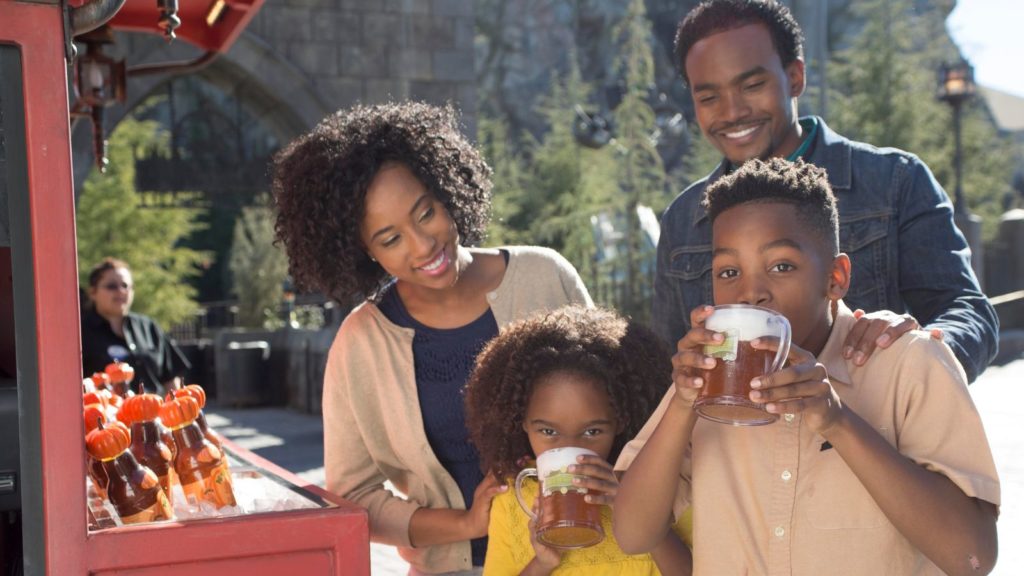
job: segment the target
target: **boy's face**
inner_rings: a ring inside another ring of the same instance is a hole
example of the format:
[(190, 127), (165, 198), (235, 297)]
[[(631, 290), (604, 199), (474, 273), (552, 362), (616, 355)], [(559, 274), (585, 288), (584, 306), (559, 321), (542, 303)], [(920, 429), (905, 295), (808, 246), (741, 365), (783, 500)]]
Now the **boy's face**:
[(793, 343), (817, 355), (827, 340), (831, 327), (831, 303), (844, 295), (849, 282), (849, 259), (844, 255), (833, 257), (824, 239), (805, 222), (801, 221), (794, 206), (789, 203), (742, 203), (720, 213), (713, 223), (713, 252), (712, 273), (715, 304), (749, 304), (771, 309), (784, 315), (791, 322)]
[(684, 63), (694, 103), (696, 119), (708, 141), (736, 166), (752, 158), (764, 159), (774, 156), (785, 156), (796, 150), (800, 143), (794, 99), (804, 90), (804, 63), (798, 59), (784, 67), (774, 46), (768, 28), (762, 24), (752, 24), (710, 35), (696, 42), (688, 52)]

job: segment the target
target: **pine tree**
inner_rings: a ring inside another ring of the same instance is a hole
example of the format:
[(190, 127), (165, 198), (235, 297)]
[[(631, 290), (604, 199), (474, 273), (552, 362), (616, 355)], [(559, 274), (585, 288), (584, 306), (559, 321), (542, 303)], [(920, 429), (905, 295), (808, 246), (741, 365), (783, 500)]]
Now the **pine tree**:
[[(951, 107), (935, 98), (937, 69), (943, 61), (951, 61), (959, 56), (944, 30), (945, 9), (939, 6), (922, 6), (918, 12), (909, 0), (867, 0), (854, 6), (855, 15), (865, 23), (848, 48), (835, 54), (830, 65), (830, 100), (833, 113), (829, 121), (841, 134), (879, 146), (897, 147), (918, 155), (933, 171), (937, 179), (952, 197), (955, 184)], [(982, 216), (985, 239), (993, 237), (1003, 197), (1010, 191), (1012, 177), (1012, 151), (1007, 140), (1000, 137), (984, 113), (982, 103), (976, 100), (964, 108), (962, 117), (963, 191), (970, 210)]]
[(655, 114), (648, 101), (654, 80), (654, 66), (651, 48), (651, 31), (643, 0), (631, 0), (625, 18), (613, 29), (613, 40), (619, 51), (614, 70), (624, 84), (624, 96), (614, 115), (617, 135), (614, 146), (618, 160), (617, 180), (621, 190), (615, 206), (625, 225), (624, 283), (621, 307), (623, 312), (637, 319), (646, 319), (648, 315), (653, 261), (653, 247), (643, 242), (636, 209), (641, 205), (663, 205), (665, 201), (666, 176), (661, 158), (651, 137), (654, 127)]
[(199, 228), (198, 219), (202, 212), (198, 209), (176, 208), (147, 209), (141, 206), (135, 183), (135, 159), (145, 152), (156, 151), (167, 154), (167, 137), (154, 122), (139, 122), (129, 117), (122, 121), (110, 137), (109, 148), (110, 163), (104, 175), (94, 170), (85, 181), (76, 214), (79, 273), (82, 286), (88, 287), (88, 274), (92, 267), (105, 257), (114, 257), (126, 261), (132, 270), (135, 284), (133, 310), (150, 316), (166, 329), (192, 317), (199, 308), (194, 298), (197, 290), (188, 282), (199, 275), (199, 267), (210, 258), (207, 253), (183, 247), (180, 242)]
[(235, 224), (229, 264), (234, 292), (238, 299), (238, 321), (241, 326), (258, 327), (277, 324), (279, 307), (283, 296), (283, 286), (288, 270), (287, 258), (281, 249), (275, 245), (274, 216), (268, 198), (265, 194), (258, 197), (253, 205), (242, 209), (241, 215)]

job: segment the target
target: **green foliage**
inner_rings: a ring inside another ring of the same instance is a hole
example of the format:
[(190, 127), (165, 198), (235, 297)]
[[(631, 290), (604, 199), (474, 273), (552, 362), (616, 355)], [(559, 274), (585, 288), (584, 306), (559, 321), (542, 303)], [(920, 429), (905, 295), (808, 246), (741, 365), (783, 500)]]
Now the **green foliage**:
[[(946, 190), (953, 196), (955, 185), (953, 128), (950, 106), (936, 99), (936, 71), (943, 61), (951, 61), (957, 54), (943, 30), (944, 8), (927, 5), (915, 12), (909, 0), (867, 0), (856, 4), (854, 11), (866, 24), (848, 48), (836, 54), (830, 64), (830, 98), (832, 113), (829, 121), (840, 133), (875, 145), (896, 147), (915, 153), (927, 163)], [(982, 216), (984, 237), (989, 240), (994, 236), (1003, 196), (1010, 190), (1012, 177), (1012, 144), (999, 135), (976, 102), (964, 108), (962, 119), (962, 170), (964, 195), (971, 210)]]
[[(635, 210), (640, 203), (661, 210), (668, 201), (665, 170), (652, 138), (655, 115), (648, 102), (654, 72), (650, 28), (642, 0), (633, 0), (625, 17), (615, 28), (614, 37), (619, 56), (613, 69), (625, 88), (623, 99), (613, 114), (615, 137), (612, 144), (596, 150), (579, 145), (574, 134), (575, 107), (587, 108), (591, 88), (581, 80), (574, 53), (569, 55), (570, 71), (564, 78), (552, 78), (550, 92), (538, 98), (537, 112), (549, 129), (538, 139), (528, 134), (518, 139), (509, 134), (505, 122), (498, 118), (481, 118), (479, 138), (484, 154), (494, 168), (494, 214), (488, 242), (538, 244), (556, 249), (577, 268), (595, 298), (639, 319), (647, 319), (652, 256), (641, 241)], [(610, 218), (625, 235), (617, 260), (597, 265), (594, 226), (599, 214)]]
[(135, 188), (135, 159), (146, 153), (167, 153), (167, 135), (161, 131), (155, 122), (140, 122), (128, 117), (120, 123), (109, 139), (109, 162), (105, 175), (94, 170), (85, 181), (76, 214), (79, 271), (81, 286), (88, 287), (88, 274), (92, 267), (105, 257), (111, 256), (126, 261), (132, 269), (135, 286), (133, 310), (150, 316), (166, 328), (191, 318), (199, 308), (194, 300), (196, 292), (189, 282), (199, 274), (199, 266), (208, 260), (208, 253), (183, 247), (181, 242), (198, 229), (201, 210), (180, 208), (146, 209), (140, 205), (139, 194)]
[(624, 313), (638, 319), (647, 319), (651, 289), (650, 275), (643, 273), (644, 263), (653, 261), (652, 249), (646, 249), (641, 237), (636, 208), (640, 205), (663, 205), (666, 200), (666, 174), (661, 158), (651, 137), (654, 128), (655, 114), (648, 101), (654, 80), (654, 67), (651, 46), (651, 31), (643, 0), (631, 0), (625, 16), (613, 29), (613, 41), (619, 49), (614, 68), (621, 76), (625, 87), (623, 99), (614, 112), (617, 135), (613, 145), (617, 153), (617, 180), (620, 190), (614, 212), (620, 216), (625, 228), (623, 266), (625, 275), (620, 307)]
[(240, 325), (250, 327), (262, 327), (268, 324), (274, 324), (278, 317), (278, 311), (283, 295), (283, 284), (287, 274), (287, 258), (281, 249), (274, 245), (274, 216), (268, 198), (265, 194), (258, 197), (254, 205), (243, 208), (240, 218), (235, 223), (233, 242), (229, 260), (229, 267), (232, 277), (233, 289), (238, 298), (238, 320)]

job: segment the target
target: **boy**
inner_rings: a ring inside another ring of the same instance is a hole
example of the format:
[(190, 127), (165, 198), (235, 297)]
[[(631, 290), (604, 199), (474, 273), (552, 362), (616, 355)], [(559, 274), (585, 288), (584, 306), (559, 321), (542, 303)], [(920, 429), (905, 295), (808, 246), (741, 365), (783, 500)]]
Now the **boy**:
[[(702, 345), (721, 342), (722, 336), (702, 327), (713, 310), (706, 305), (691, 312), (692, 329), (681, 340), (673, 360), (674, 385), (643, 430), (623, 452), (615, 468), (629, 468), (616, 499), (614, 533), (624, 551), (639, 554), (660, 541), (675, 514), (693, 505), (695, 574), (985, 574), (995, 565), (999, 483), (980, 419), (967, 391), (965, 373), (947, 346), (923, 332), (910, 332), (860, 365), (843, 357), (842, 344), (856, 319), (842, 300), (850, 282), (850, 259), (838, 250), (838, 219), (834, 199), (823, 169), (776, 158), (752, 161), (708, 187), (704, 203), (712, 223), (712, 275), (716, 304), (741, 303), (769, 308), (787, 316), (793, 329), (788, 368), (752, 381), (751, 399), (782, 418), (764, 427), (734, 427), (698, 419), (692, 405), (703, 383), (702, 374), (716, 362), (702, 354)], [(756, 347), (773, 348), (773, 343), (754, 341)]]

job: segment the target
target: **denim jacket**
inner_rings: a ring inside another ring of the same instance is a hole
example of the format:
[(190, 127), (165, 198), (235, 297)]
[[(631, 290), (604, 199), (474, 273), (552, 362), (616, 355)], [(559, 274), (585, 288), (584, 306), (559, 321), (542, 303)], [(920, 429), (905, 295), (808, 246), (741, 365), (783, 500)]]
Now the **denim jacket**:
[[(983, 371), (997, 352), (998, 321), (970, 266), (970, 252), (964, 238), (953, 222), (951, 202), (926, 165), (914, 155), (896, 149), (875, 147), (850, 140), (830, 130), (820, 118), (811, 153), (805, 160), (827, 170), (829, 181), (837, 199), (840, 218), (840, 248), (853, 262), (850, 288), (844, 300), (851, 309), (886, 310), (913, 315), (924, 328), (940, 328), (971, 382)], [(698, 306), (713, 303), (711, 271), (712, 228), (701, 202), (706, 185), (723, 175), (728, 162), (723, 162), (712, 174), (685, 189), (664, 212), (658, 251), (652, 319), (654, 329), (673, 346), (689, 329), (689, 312)]]

